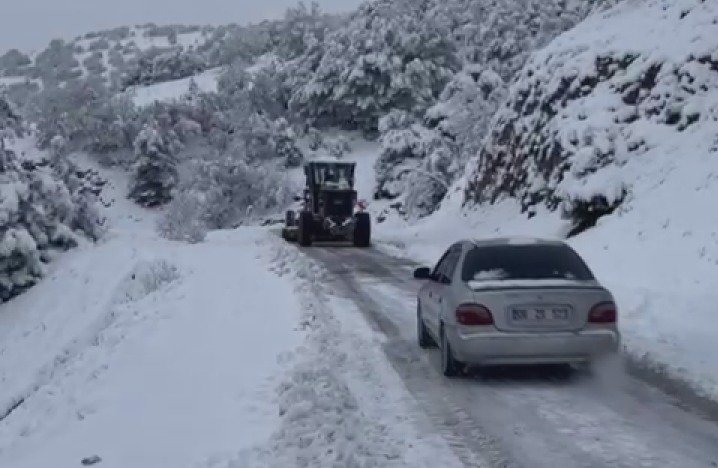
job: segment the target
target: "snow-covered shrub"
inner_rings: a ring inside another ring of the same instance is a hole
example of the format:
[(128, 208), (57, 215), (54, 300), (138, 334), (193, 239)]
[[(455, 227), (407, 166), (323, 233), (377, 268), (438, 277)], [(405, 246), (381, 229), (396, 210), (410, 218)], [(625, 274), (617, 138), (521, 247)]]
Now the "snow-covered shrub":
[(273, 129), (274, 136), (273, 141), (277, 157), (284, 160), (286, 167), (297, 167), (301, 165), (304, 159), (303, 154), (299, 148), (296, 141), (296, 135), (291, 127), (285, 119), (281, 118), (274, 122)]
[(8, 125), (20, 125), (19, 119), (7, 111), (11, 108), (0, 98), (0, 302), (7, 300), (35, 284), (44, 274), (44, 264), (51, 260), (53, 250), (63, 250), (76, 246), (78, 234), (84, 234), (95, 239), (102, 233), (102, 222), (94, 204), (96, 195), (83, 189), (82, 178), (74, 166), (62, 160), (40, 162), (22, 161), (11, 147), (13, 142), (7, 137), (8, 133), (15, 138), (18, 133), (15, 129), (7, 133)]
[(164, 215), (158, 222), (158, 230), (161, 235), (167, 239), (193, 243), (201, 242), (205, 239), (207, 232), (207, 227), (204, 220), (206, 207), (204, 196), (201, 192), (191, 191), (180, 191), (168, 206)]
[(137, 137), (134, 143), (135, 152), (137, 159), (134, 165), (134, 173), (130, 188), (129, 197), (139, 204), (146, 207), (152, 207), (168, 203), (172, 198), (173, 190), (178, 182), (177, 163), (176, 156), (181, 147), (179, 139), (173, 130), (161, 127), (158, 123), (147, 124)]
[[(656, 147), (672, 148), (684, 139), (706, 143), (706, 152), (718, 118), (718, 8), (716, 4), (697, 0), (680, 0), (670, 4), (648, 0), (636, 6), (620, 4), (604, 15), (595, 15), (533, 55), (520, 74), (507, 103), (496, 116), (487, 142), (476, 160), (467, 189), (467, 199), (477, 202), (492, 202), (503, 196), (517, 197), (528, 212), (538, 203), (553, 209), (561, 208), (574, 222), (577, 228), (590, 226), (598, 216), (612, 212), (631, 193), (631, 164)], [(665, 37), (669, 37), (681, 47), (665, 47)]]
[(221, 229), (235, 226), (249, 217), (262, 215), (285, 206), (290, 198), (291, 192), (282, 166), (272, 161), (264, 161), (248, 162), (247, 156), (238, 148), (232, 152), (218, 152), (210, 150), (186, 162), (181, 168), (181, 182), (177, 190), (178, 194), (168, 207), (166, 215), (160, 225), (160, 231), (169, 238), (194, 242), (201, 240), (208, 229)]
[(125, 303), (134, 301), (138, 301), (163, 288), (180, 278), (180, 272), (177, 266), (163, 259), (157, 259), (153, 260), (145, 260), (137, 263), (117, 288), (115, 300), (118, 303)]

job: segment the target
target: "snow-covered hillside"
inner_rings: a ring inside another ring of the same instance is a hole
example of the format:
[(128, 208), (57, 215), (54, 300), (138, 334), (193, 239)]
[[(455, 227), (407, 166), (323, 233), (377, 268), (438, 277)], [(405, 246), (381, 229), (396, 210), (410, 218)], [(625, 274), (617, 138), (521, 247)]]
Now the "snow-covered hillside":
[(718, 399), (718, 367), (713, 359), (718, 322), (715, 318), (716, 282), (718, 275), (718, 223), (714, 214), (718, 191), (718, 6), (715, 2), (646, 0), (627, 2), (601, 14), (594, 15), (531, 56), (502, 111), (497, 115), (486, 144), (463, 180), (453, 186), (439, 213), (409, 229), (392, 218), (377, 230), (385, 240), (428, 262), (436, 260), (442, 249), (458, 237), (487, 237), (497, 235), (531, 235), (558, 237), (581, 232), (569, 240), (587, 260), (601, 281), (614, 291), (619, 303), (621, 328), (628, 352), (638, 360), (694, 385), (703, 393)]
[[(80, 79), (100, 82), (110, 87), (124, 87), (134, 77), (138, 77), (141, 69), (151, 67), (155, 72), (155, 79), (182, 78), (202, 70), (208, 66), (201, 58), (201, 50), (209, 50), (214, 42), (222, 38), (216, 27), (160, 26), (149, 24), (88, 33), (69, 41), (55, 40), (44, 50), (28, 54), (16, 50), (2, 51), (4, 55), (0, 56), (0, 82), (10, 88), (10, 93), (16, 97), (39, 90), (44, 86), (54, 86)], [(178, 67), (172, 70), (171, 58), (186, 56), (196, 54), (197, 67), (183, 71)], [(160, 72), (160, 64), (165, 64), (164, 70)]]
[(652, 1), (628, 2), (604, 14), (594, 16), (532, 56), (511, 91), (511, 96), (497, 117), (469, 184), (469, 197), (477, 201), (495, 200), (504, 194), (520, 198), (525, 209), (541, 202), (552, 208), (560, 205), (578, 220), (591, 205), (597, 210), (616, 208), (624, 199), (641, 198), (632, 187), (637, 179), (649, 176), (645, 168), (659, 158), (673, 159), (676, 165), (700, 165), (703, 157), (716, 151), (716, 124), (718, 113), (718, 5), (698, 0), (682, 0), (674, 2)]

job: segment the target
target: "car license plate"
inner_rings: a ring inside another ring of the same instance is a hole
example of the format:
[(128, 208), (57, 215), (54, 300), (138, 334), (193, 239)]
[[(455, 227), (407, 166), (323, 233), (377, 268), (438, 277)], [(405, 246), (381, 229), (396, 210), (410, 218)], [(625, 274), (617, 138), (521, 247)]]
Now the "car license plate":
[(571, 316), (571, 309), (566, 306), (523, 306), (521, 307), (515, 307), (510, 310), (512, 321), (522, 323), (540, 323), (563, 322), (570, 320)]

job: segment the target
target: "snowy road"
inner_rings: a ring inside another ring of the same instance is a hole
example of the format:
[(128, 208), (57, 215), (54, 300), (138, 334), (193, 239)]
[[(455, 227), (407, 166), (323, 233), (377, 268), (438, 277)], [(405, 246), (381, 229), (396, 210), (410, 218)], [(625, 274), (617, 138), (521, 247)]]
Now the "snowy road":
[(421, 351), (415, 343), (415, 294), (419, 284), (410, 278), (414, 264), (390, 257), (374, 249), (362, 250), (337, 246), (317, 246), (303, 251), (329, 270), (329, 290), (354, 302), (371, 326), (386, 337), (383, 351), (409, 391), (461, 460), (470, 467), (478, 459), (487, 460), (490, 466), (565, 467), (718, 467), (718, 424), (626, 373), (618, 363), (608, 363), (594, 370), (593, 374), (568, 374), (547, 368), (507, 369), (479, 373), (457, 380), (447, 380), (440, 375), (438, 351)]

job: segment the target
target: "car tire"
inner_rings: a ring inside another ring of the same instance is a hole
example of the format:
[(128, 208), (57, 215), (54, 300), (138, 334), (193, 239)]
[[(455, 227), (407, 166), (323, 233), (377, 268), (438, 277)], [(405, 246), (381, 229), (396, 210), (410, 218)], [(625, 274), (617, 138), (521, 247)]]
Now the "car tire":
[(420, 307), (417, 305), (417, 332), (418, 344), (421, 349), (426, 349), (437, 345), (434, 340), (429, 334), (423, 319)]
[(450, 378), (460, 375), (464, 367), (462, 363), (454, 358), (452, 350), (442, 324), (440, 336), (441, 366), (443, 375)]
[(354, 246), (364, 248), (369, 247), (371, 242), (371, 219), (368, 213), (361, 212), (356, 214), (355, 219), (355, 224), (353, 238)]
[(297, 239), (300, 246), (307, 247), (312, 245), (312, 217), (311, 213), (307, 212), (301, 212), (299, 216), (299, 220), (297, 234)]

